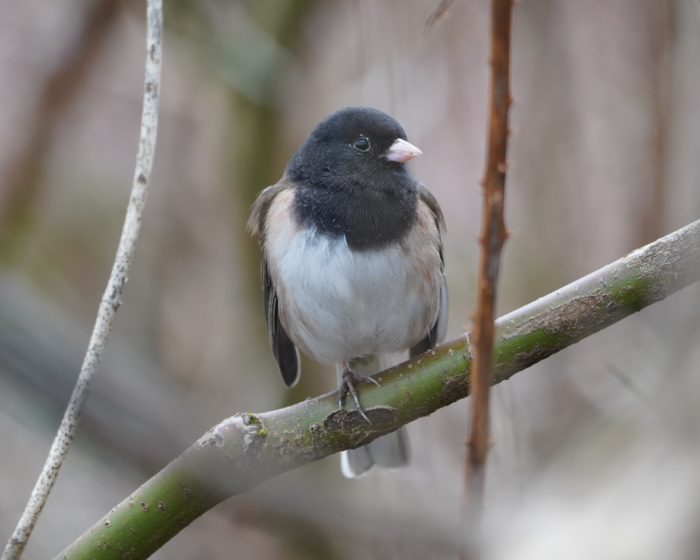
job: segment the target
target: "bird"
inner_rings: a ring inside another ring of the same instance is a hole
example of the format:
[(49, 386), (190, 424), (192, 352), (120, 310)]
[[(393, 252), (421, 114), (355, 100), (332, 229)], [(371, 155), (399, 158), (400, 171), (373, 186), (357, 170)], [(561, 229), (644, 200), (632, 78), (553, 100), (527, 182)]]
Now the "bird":
[[(359, 413), (369, 422), (356, 387), (362, 381), (377, 382), (368, 376), (388, 367), (388, 354), (409, 351), (411, 357), (424, 353), (444, 338), (447, 316), (447, 299), (442, 240), (445, 228), (444, 216), (434, 195), (408, 171), (407, 163), (423, 152), (409, 141), (403, 128), (392, 116), (370, 107), (347, 107), (334, 113), (318, 124), (287, 164), (279, 182), (262, 190), (253, 204), (247, 227), (261, 247), (263, 301), (271, 348), (285, 385), (293, 386), (300, 377), (300, 350), (319, 364), (335, 364), (339, 380), (338, 405), (343, 408), (349, 392)], [(408, 464), (410, 451), (403, 427), (357, 449), (341, 452), (341, 471), (348, 478), (359, 478), (376, 465), (393, 469)]]

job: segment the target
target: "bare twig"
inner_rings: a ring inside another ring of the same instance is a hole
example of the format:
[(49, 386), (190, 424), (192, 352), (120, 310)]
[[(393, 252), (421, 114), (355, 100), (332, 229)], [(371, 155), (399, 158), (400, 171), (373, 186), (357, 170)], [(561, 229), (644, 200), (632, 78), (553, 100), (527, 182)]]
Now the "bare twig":
[(149, 0), (147, 10), (147, 49), (143, 105), (141, 127), (133, 184), (123, 229), (112, 270), (100, 304), (95, 324), (78, 378), (59, 429), (50, 449), (49, 454), (23, 513), (2, 555), (2, 560), (14, 560), (20, 557), (49, 495), (77, 429), (92, 379), (101, 361), (114, 317), (121, 303), (121, 298), (135, 250), (135, 246), (141, 225), (156, 143), (160, 84), (162, 41), (162, 0)]
[[(56, 560), (99, 560), (128, 558), (135, 560), (148, 557), (183, 528), (224, 499), (243, 492), (276, 475), (349, 448), (357, 447), (467, 396), (469, 389), (470, 351), (466, 336), (460, 336), (414, 359), (377, 375), (382, 386), (363, 385), (359, 392), (372, 424), (368, 424), (355, 410), (338, 410), (336, 394), (327, 394), (278, 410), (259, 414), (245, 413), (236, 415), (221, 422), (113, 509), (58, 556)], [(493, 384), (504, 381), (514, 374), (672, 294), (700, 278), (700, 220), (497, 320)]]
[(511, 100), (509, 82), (511, 23), (512, 18), (513, 0), (492, 0), (491, 21), (491, 46), (490, 63), (491, 67), (488, 148), (484, 185), (484, 200), (478, 296), (473, 338), (474, 358), (471, 383), (472, 403), (472, 428), (468, 446), (468, 458), (466, 471), (466, 487), (467, 521), (474, 520), (473, 514), (480, 511), (484, 494), (484, 473), (489, 444), (489, 388), (491, 384), (491, 377), (496, 297), (501, 251), (507, 235), (504, 219), (504, 202), (507, 162), (508, 117)]

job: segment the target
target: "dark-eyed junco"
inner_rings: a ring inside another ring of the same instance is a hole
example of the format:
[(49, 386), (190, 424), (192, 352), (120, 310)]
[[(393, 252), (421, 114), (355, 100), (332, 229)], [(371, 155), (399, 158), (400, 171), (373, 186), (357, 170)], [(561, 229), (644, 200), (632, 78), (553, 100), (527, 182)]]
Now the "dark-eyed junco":
[[(249, 222), (249, 230), (259, 237), (262, 251), (262, 272), (265, 311), (272, 349), (285, 383), (291, 387), (300, 375), (299, 349), (320, 363), (336, 364), (340, 379), (339, 404), (344, 407), (345, 394), (350, 393), (359, 412), (366, 418), (355, 388), (356, 383), (386, 366), (383, 355), (410, 350), (411, 357), (427, 350), (444, 337), (447, 299), (443, 263), (441, 235), (444, 225), (442, 213), (433, 195), (411, 175), (405, 164), (422, 152), (407, 141), (403, 128), (391, 116), (372, 108), (345, 108), (320, 123), (290, 161), (280, 182), (263, 190), (255, 202)], [(402, 431), (381, 437), (365, 447), (344, 453), (341, 462), (343, 473), (350, 478), (360, 476), (374, 464), (390, 467), (403, 466), (408, 460), (408, 446)]]

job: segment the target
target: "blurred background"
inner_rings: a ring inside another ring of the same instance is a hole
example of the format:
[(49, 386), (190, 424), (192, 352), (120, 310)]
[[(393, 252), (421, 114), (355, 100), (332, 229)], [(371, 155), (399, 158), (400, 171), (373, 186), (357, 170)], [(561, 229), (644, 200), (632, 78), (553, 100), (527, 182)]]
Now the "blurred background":
[[(280, 178), (285, 162), (319, 120), (346, 105), (371, 105), (395, 115), (424, 154), (412, 168), (440, 202), (447, 218), (446, 256), (450, 298), (449, 337), (466, 329), (473, 313), (487, 109), (489, 4), (486, 0), (457, 0), (426, 34), (423, 27), (437, 0), (403, 0), (327, 2), (308, 0), (166, 0), (166, 28), (159, 142), (145, 223), (121, 311), (74, 446), (24, 557), (31, 560), (53, 556), (216, 422), (235, 412), (271, 410), (336, 387), (334, 374), (306, 361), (301, 384), (289, 392), (278, 377), (267, 343), (258, 278), (259, 249), (243, 227), (256, 192)], [(132, 179), (141, 108), (145, 36), (144, 2), (116, 0), (11, 0), (0, 3), (0, 402), (0, 541), (9, 537), (38, 474), (79, 369), (117, 244)], [(699, 217), (700, 213), (700, 6), (695, 0), (524, 0), (515, 9), (512, 60), (514, 104), (507, 195), (507, 222), (512, 235), (505, 249), (499, 297), (500, 314), (515, 309)], [(697, 558), (700, 553), (700, 286), (694, 286), (514, 377), (493, 390), (493, 449), (489, 460), (485, 544), (489, 558)], [(156, 558), (348, 559), (353, 558), (455, 558), (461, 507), (469, 401), (462, 401), (410, 426), (414, 464), (403, 471), (373, 473), (357, 482), (342, 479), (335, 456), (278, 478), (209, 512), (155, 554)]]

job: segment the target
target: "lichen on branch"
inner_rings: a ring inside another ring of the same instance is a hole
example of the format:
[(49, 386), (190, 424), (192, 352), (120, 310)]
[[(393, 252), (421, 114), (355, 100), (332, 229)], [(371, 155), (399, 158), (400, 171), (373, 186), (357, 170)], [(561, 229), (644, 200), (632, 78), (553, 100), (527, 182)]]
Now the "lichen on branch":
[[(145, 558), (206, 511), (224, 499), (243, 492), (276, 475), (349, 448), (357, 447), (467, 396), (469, 390), (470, 352), (465, 334), (407, 362), (377, 374), (382, 386), (363, 385), (359, 391), (372, 424), (366, 423), (354, 409), (338, 410), (336, 394), (329, 393), (282, 409), (259, 414), (243, 413), (230, 417), (208, 431), (186, 451), (120, 503), (56, 558), (71, 560), (89, 559)], [(495, 384), (580, 340), (700, 280), (700, 220), (499, 319), (493, 355)]]

